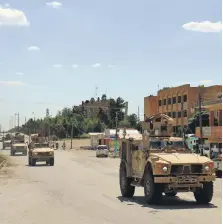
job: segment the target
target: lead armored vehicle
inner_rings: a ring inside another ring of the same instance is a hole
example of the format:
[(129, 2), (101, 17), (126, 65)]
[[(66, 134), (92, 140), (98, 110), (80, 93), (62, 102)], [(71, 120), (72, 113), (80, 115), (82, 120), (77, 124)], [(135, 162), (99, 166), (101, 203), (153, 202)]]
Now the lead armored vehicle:
[(30, 166), (35, 166), (36, 164), (36, 162), (46, 162), (47, 165), (54, 166), (54, 149), (50, 147), (49, 142), (47, 142), (45, 138), (37, 134), (38, 135), (33, 135), (31, 136), (31, 140), (32, 140), (28, 147), (29, 149), (28, 158), (28, 162)]
[(164, 114), (157, 114), (143, 121), (143, 129), (142, 140), (132, 139), (126, 139), (125, 135), (121, 141), (120, 160), (120, 188), (122, 196), (127, 197), (133, 197), (135, 191), (135, 187), (143, 187), (144, 191), (145, 199), (148, 204), (156, 204), (161, 200), (163, 192), (164, 193), (169, 196), (174, 196), (179, 192), (193, 192), (196, 201), (201, 204), (207, 204), (212, 200), (213, 194), (213, 182), (215, 179), (215, 171), (213, 161), (206, 157), (195, 154), (189, 149), (182, 138), (173, 137), (173, 133), (172, 133), (174, 121), (173, 119)]

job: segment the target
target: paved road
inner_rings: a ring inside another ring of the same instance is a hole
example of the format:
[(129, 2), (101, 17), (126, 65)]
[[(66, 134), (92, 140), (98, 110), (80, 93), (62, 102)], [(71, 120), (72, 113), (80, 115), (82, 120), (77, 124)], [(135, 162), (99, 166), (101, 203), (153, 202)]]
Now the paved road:
[(174, 199), (168, 198), (164, 198), (163, 204), (159, 206), (148, 206), (144, 203), (143, 192), (143, 188), (138, 188), (133, 199), (128, 201), (120, 197), (118, 181), (118, 159), (104, 158), (99, 159), (95, 157), (95, 152), (83, 151), (68, 152), (60, 150), (56, 152), (55, 167), (45, 166), (27, 167), (27, 157), (19, 156), (11, 158), (18, 164), (12, 169), (16, 170), (15, 173), (7, 173), (6, 178), (0, 175), (0, 224), (33, 224), (42, 223), (65, 224), (77, 223), (104, 224), (122, 224), (126, 223), (131, 224), (137, 222), (141, 224), (147, 223), (166, 224), (180, 224), (197, 223), (208, 224), (212, 223), (217, 224), (221, 222), (221, 181), (219, 178), (215, 184), (215, 196), (212, 202), (209, 206), (199, 206), (195, 204), (192, 194), (188, 193), (179, 194), (181, 200), (176, 197)]

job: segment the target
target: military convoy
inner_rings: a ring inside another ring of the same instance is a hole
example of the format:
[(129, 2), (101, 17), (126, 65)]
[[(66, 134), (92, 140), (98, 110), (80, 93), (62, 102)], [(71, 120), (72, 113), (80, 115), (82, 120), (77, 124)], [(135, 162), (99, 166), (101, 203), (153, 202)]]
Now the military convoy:
[(46, 162), (47, 165), (54, 166), (54, 149), (50, 147), (49, 143), (50, 142), (46, 141), (45, 137), (41, 137), (41, 135), (37, 134), (32, 134), (31, 137), (31, 141), (29, 144), (28, 149), (29, 147), (28, 158), (28, 164), (31, 166), (35, 166), (36, 164), (36, 162)]
[(183, 138), (173, 137), (172, 128), (174, 120), (166, 115), (160, 113), (146, 119), (143, 123), (143, 136), (142, 140), (123, 137), (121, 141), (120, 158), (121, 159), (120, 164), (119, 177), (121, 194), (125, 197), (133, 197), (135, 191), (135, 187), (144, 187), (144, 192), (146, 203), (151, 204), (157, 203), (161, 200), (163, 192), (164, 193), (169, 196), (174, 196), (179, 192), (193, 192), (196, 202), (202, 204), (207, 204), (212, 200), (213, 194), (213, 181), (215, 181), (215, 171), (213, 161), (206, 157), (192, 153), (185, 143)]

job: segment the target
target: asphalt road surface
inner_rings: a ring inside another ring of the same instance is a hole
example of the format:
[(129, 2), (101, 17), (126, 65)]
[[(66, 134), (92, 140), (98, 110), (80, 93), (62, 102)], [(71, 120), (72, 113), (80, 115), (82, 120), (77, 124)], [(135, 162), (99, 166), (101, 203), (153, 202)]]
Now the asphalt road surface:
[(221, 179), (217, 179), (215, 183), (215, 194), (211, 205), (203, 206), (196, 205), (192, 193), (180, 193), (179, 197), (170, 198), (164, 197), (162, 205), (156, 206), (149, 206), (144, 203), (143, 188), (137, 188), (135, 195), (132, 199), (128, 200), (120, 197), (118, 174), (119, 159), (105, 158), (95, 158), (95, 152), (89, 151), (66, 151), (58, 150), (55, 154), (55, 167), (41, 165), (34, 167), (27, 166), (27, 156), (16, 156), (11, 158), (17, 165), (0, 177), (0, 224), (35, 224), (39, 223), (60, 224), (79, 224), (83, 223), (88, 224), (131, 224), (135, 223), (178, 224), (198, 223), (207, 224), (213, 223), (216, 224), (221, 223), (221, 212), (222, 208), (221, 201)]

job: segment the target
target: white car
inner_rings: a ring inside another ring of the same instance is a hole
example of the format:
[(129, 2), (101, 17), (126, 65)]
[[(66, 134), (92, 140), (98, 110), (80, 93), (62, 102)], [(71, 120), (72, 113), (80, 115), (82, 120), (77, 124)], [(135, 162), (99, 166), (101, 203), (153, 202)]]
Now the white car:
[(109, 153), (108, 148), (106, 145), (98, 145), (96, 148), (96, 157), (108, 157)]

